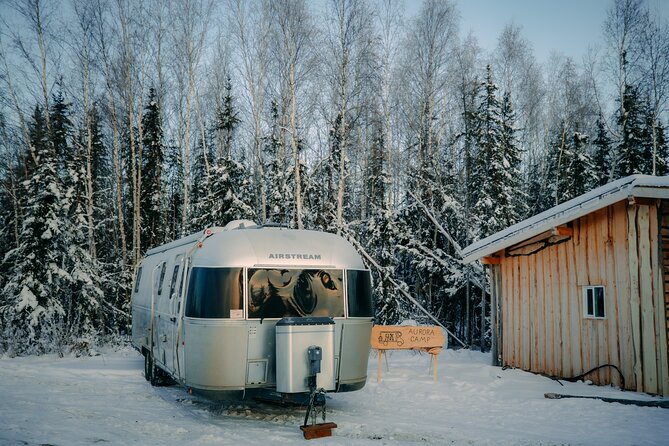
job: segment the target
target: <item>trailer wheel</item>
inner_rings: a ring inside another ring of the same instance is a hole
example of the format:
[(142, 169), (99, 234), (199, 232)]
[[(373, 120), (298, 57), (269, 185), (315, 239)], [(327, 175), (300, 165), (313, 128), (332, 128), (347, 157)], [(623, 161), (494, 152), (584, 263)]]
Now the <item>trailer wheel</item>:
[(158, 367), (155, 364), (155, 360), (152, 356), (151, 358), (150, 365), (150, 382), (152, 386), (160, 386), (162, 383), (162, 370)]
[(146, 380), (152, 382), (152, 385), (154, 380), (153, 375), (153, 362), (151, 357), (151, 353), (147, 351), (144, 356), (144, 375)]

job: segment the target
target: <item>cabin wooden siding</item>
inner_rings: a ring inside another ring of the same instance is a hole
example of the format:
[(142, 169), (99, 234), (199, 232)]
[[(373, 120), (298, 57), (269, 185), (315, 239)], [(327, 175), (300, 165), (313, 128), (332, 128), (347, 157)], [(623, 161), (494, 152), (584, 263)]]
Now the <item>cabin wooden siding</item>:
[[(669, 208), (654, 200), (634, 203), (623, 201), (570, 222), (572, 233), (569, 239), (529, 255), (512, 256), (506, 255), (512, 248), (497, 253), (501, 260), (498, 265), (490, 265), (493, 309), (498, 309), (493, 318), (493, 331), (500, 337), (494, 341), (493, 358), (500, 359), (501, 364), (558, 377), (574, 377), (603, 364), (613, 364), (623, 372), (626, 388), (656, 394), (669, 395), (669, 362), (667, 358), (669, 323), (669, 302), (665, 288), (669, 290)], [(601, 285), (605, 287), (605, 319), (584, 318), (583, 286)], [(586, 376), (595, 383), (621, 385), (618, 372), (609, 366)]]

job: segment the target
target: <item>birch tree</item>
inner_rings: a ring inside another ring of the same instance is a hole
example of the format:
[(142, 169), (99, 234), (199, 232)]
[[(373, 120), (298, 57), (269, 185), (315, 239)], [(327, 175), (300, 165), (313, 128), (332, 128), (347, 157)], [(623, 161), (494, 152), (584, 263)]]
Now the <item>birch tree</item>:
[(93, 109), (93, 100), (92, 61), (96, 59), (93, 43), (94, 21), (92, 5), (90, 2), (73, 2), (78, 28), (75, 38), (75, 61), (77, 59), (80, 77), (85, 137), (81, 143), (83, 147), (85, 164), (85, 175), (84, 179), (85, 189), (85, 211), (87, 223), (87, 245), (92, 258), (97, 258), (97, 250), (95, 232), (96, 223), (95, 214), (94, 166), (94, 123), (95, 113)]
[(449, 57), (456, 42), (457, 31), (456, 12), (452, 3), (446, 1), (426, 0), (412, 25), (407, 44), (409, 52), (403, 66), (408, 74), (410, 95), (415, 99), (405, 106), (413, 107), (408, 110), (411, 121), (411, 130), (414, 134), (413, 141), (417, 147), (416, 160), (419, 167), (429, 163), (442, 140), (445, 123), (443, 117), (439, 115), (445, 108), (447, 84), (448, 80)]
[(265, 167), (266, 162), (263, 150), (263, 114), (266, 104), (268, 78), (270, 22), (270, 9), (266, 3), (260, 4), (250, 3), (239, 0), (230, 0), (231, 23), (237, 42), (238, 56), (241, 60), (240, 73), (245, 85), (247, 105), (252, 123), (252, 139), (254, 159), (254, 166), (257, 172), (253, 177), (258, 181), (260, 217), (262, 223), (268, 221), (268, 188)]
[(291, 150), (292, 166), (293, 175), (292, 186), (294, 192), (292, 221), (296, 228), (304, 229), (302, 178), (303, 168), (301, 149), (302, 131), (300, 125), (300, 107), (302, 99), (301, 95), (313, 66), (314, 59), (313, 44), (313, 29), (312, 18), (304, 0), (278, 0), (271, 3), (270, 9), (273, 19), (273, 40), (276, 46), (273, 50), (275, 58), (274, 62), (279, 84), (279, 90), (282, 101), (281, 112)]
[(108, 112), (108, 119), (111, 130), (112, 150), (112, 168), (115, 209), (116, 214), (115, 219), (116, 244), (119, 270), (125, 268), (129, 260), (127, 252), (127, 240), (123, 199), (123, 174), (121, 162), (121, 151), (120, 118), (117, 106), (117, 95), (115, 87), (115, 72), (112, 49), (115, 43), (110, 37), (111, 32), (107, 27), (108, 16), (110, 12), (101, 0), (95, 0), (93, 7), (93, 19), (99, 64), (100, 63), (105, 87), (106, 108)]
[(356, 126), (361, 126), (360, 119), (364, 105), (361, 101), (365, 88), (369, 88), (372, 75), (373, 59), (373, 32), (371, 15), (361, 0), (331, 0), (326, 14), (327, 32), (325, 37), (326, 47), (324, 64), (327, 68), (327, 78), (331, 88), (330, 99), (332, 106), (331, 116), (329, 120), (331, 137), (329, 160), (329, 164), (338, 170), (331, 173), (332, 180), (331, 201), (335, 203), (334, 210), (335, 218), (333, 228), (338, 234), (344, 230), (345, 209), (349, 200), (344, 199), (350, 185), (349, 156), (357, 130)]
[(511, 102), (515, 105), (519, 125), (518, 138), (521, 145), (525, 148), (526, 156), (533, 158), (539, 157), (542, 146), (542, 124), (543, 118), (542, 113), (544, 97), (544, 90), (542, 74), (533, 53), (532, 44), (522, 34), (522, 30), (519, 26), (512, 23), (505, 26), (498, 39), (498, 43), (494, 53), (492, 67), (497, 77), (501, 94), (509, 93)]
[[(627, 111), (625, 107), (628, 102), (624, 98), (628, 94), (627, 90), (631, 87), (638, 88), (640, 80), (641, 66), (640, 43), (644, 25), (647, 21), (646, 13), (641, 0), (615, 0), (608, 11), (604, 26), (604, 35), (607, 47), (607, 53), (605, 61), (606, 68), (616, 92), (614, 100), (617, 105), (618, 126), (612, 129), (615, 140), (621, 140), (627, 131)], [(613, 170), (617, 170), (616, 163), (617, 157), (613, 159)]]
[[(190, 173), (193, 142), (197, 137), (193, 127), (193, 113), (199, 120), (199, 125), (200, 141), (206, 144), (202, 136), (204, 132), (204, 121), (201, 111), (197, 104), (199, 70), (205, 48), (205, 44), (208, 33), (209, 17), (213, 7), (212, 0), (190, 0), (182, 2), (175, 2), (172, 13), (176, 16), (173, 46), (176, 60), (173, 67), (177, 81), (178, 95), (178, 145), (181, 150), (181, 160), (183, 168), (182, 184), (182, 229), (190, 227), (187, 222), (191, 206), (189, 194), (190, 188)], [(208, 159), (204, 150), (205, 157), (204, 162), (208, 167)], [(206, 175), (209, 175), (207, 166)]]
[(663, 149), (661, 141), (662, 137), (660, 118), (666, 109), (669, 98), (669, 21), (661, 21), (661, 14), (653, 14), (649, 11), (646, 15), (646, 19), (642, 30), (640, 46), (642, 68), (644, 73), (642, 87), (649, 99), (649, 113), (652, 147), (652, 164), (651, 175), (658, 175), (658, 164), (667, 162), (662, 158), (661, 153)]

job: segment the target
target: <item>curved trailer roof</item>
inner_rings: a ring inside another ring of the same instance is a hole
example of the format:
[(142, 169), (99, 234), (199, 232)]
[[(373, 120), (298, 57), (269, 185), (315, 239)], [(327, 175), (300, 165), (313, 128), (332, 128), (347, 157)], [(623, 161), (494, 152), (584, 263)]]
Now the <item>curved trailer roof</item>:
[(282, 227), (259, 226), (250, 221), (234, 221), (223, 227), (214, 227), (155, 248), (148, 251), (147, 256), (153, 255), (186, 245), (194, 246), (201, 241), (201, 245), (192, 253), (192, 266), (263, 267), (315, 266), (320, 267), (366, 269), (361, 257), (351, 244), (343, 238), (334, 234), (316, 231), (287, 229)]
[(632, 175), (607, 184), (566, 202), (554, 207), (472, 244), (463, 249), (463, 262), (469, 263), (538, 235), (546, 231), (623, 200), (633, 198), (658, 198), (669, 199), (669, 176), (662, 177), (643, 175)]

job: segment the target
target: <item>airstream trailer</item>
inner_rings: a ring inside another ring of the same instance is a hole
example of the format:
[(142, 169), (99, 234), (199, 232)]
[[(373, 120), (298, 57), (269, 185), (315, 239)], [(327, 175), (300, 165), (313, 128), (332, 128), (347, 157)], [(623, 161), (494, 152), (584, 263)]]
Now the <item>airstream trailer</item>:
[(344, 392), (360, 389), (365, 385), (372, 323), (371, 276), (355, 249), (345, 240), (333, 234), (268, 226), (259, 226), (250, 221), (234, 221), (223, 228), (215, 227), (149, 250), (136, 269), (132, 297), (132, 343), (145, 357), (145, 375), (154, 385), (160, 376), (168, 377), (190, 389), (216, 399), (235, 398), (262, 393), (284, 398), (309, 393), (305, 376), (307, 365), (306, 349), (315, 345), (322, 349), (322, 365), (317, 385), (327, 391)]

